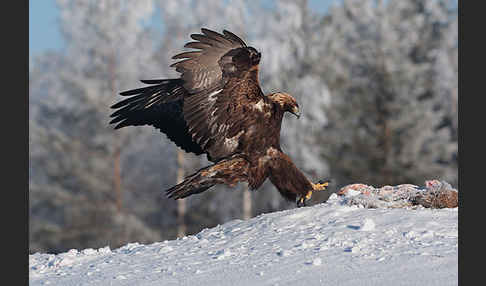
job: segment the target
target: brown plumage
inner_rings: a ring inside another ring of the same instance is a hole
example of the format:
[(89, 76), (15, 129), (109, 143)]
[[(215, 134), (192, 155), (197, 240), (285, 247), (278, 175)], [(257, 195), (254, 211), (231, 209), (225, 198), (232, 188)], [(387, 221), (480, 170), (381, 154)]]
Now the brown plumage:
[(258, 189), (268, 177), (282, 195), (289, 200), (298, 200), (299, 206), (309, 199), (313, 191), (322, 190), (327, 186), (327, 182), (311, 183), (280, 148), (280, 130), (284, 112), (290, 112), (299, 117), (299, 107), (295, 99), (288, 94), (281, 92), (264, 95), (258, 82), (258, 67), (261, 55), (256, 49), (247, 46), (239, 37), (228, 31), (224, 30), (222, 34), (203, 28), (201, 34), (192, 34), (191, 38), (196, 41), (187, 43), (184, 47), (197, 50), (180, 53), (172, 58), (181, 60), (171, 65), (181, 74), (179, 79), (141, 80), (150, 86), (119, 93), (129, 97), (112, 106), (117, 109), (111, 116), (115, 118), (109, 123), (117, 123), (116, 129), (128, 126), (151, 125), (157, 128), (178, 146), (184, 150), (198, 155), (205, 153), (214, 164), (204, 168), (187, 177), (183, 182), (167, 190), (168, 196), (177, 199), (205, 191), (216, 184), (224, 184), (232, 186), (239, 182), (248, 182), (250, 189)]

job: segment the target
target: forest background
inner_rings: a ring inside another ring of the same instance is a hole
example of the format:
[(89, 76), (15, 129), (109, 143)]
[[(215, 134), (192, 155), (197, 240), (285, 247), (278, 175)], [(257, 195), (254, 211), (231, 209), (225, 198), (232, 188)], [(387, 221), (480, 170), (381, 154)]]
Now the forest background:
[[(180, 52), (192, 33), (198, 33), (203, 26), (217, 31), (227, 29), (242, 37), (247, 44), (262, 52), (260, 79), (264, 92), (285, 91), (297, 98), (303, 114), (299, 120), (285, 116), (282, 128), (282, 148), (311, 180), (333, 178), (330, 192), (315, 195), (312, 204), (324, 202), (330, 193), (347, 184), (360, 183), (378, 186), (408, 183), (422, 186), (427, 179), (445, 180), (457, 188), (458, 176), (458, 2), (445, 0), (338, 0), (325, 11), (314, 11), (308, 1), (188, 0), (93, 1), (85, 0), (58, 0), (59, 22), (65, 48), (36, 54), (29, 59), (29, 252), (59, 253), (74, 248), (118, 247), (129, 242), (151, 243), (189, 234), (235, 219), (245, 219), (261, 214), (295, 207), (295, 203), (285, 201), (268, 180), (258, 191), (250, 192), (244, 183), (232, 188), (218, 186), (207, 192), (177, 202), (165, 197), (164, 191), (182, 178), (209, 163), (204, 156), (198, 157), (181, 151), (161, 133), (151, 127), (131, 127), (115, 131), (109, 124), (110, 106), (120, 99), (118, 92), (143, 86), (138, 80), (179, 76), (170, 66), (172, 55)], [(163, 24), (162, 29), (146, 24), (154, 19)]]

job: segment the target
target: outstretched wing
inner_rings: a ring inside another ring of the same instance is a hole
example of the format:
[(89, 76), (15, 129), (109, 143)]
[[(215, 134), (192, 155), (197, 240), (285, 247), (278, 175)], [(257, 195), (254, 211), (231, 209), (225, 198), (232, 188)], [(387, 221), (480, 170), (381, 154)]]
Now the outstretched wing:
[(172, 141), (179, 147), (187, 152), (191, 152), (197, 155), (204, 153), (199, 145), (193, 141), (188, 131), (188, 127), (183, 117), (183, 98), (188, 92), (182, 87), (182, 79), (165, 79), (161, 80), (143, 80), (141, 81), (152, 86), (126, 91), (119, 94), (130, 97), (115, 104), (111, 107), (119, 110), (111, 114), (112, 119), (110, 124), (117, 123), (115, 130), (127, 126), (151, 125), (163, 132)]
[(230, 51), (234, 49), (244, 48), (246, 45), (241, 39), (232, 33), (224, 30), (222, 35), (216, 32), (203, 28), (201, 30), (203, 34), (191, 34), (190, 37), (196, 41), (186, 43), (183, 47), (197, 49), (197, 51), (189, 51), (178, 54), (172, 57), (174, 59), (184, 59), (171, 65), (171, 67), (175, 67), (176, 71), (182, 73), (181, 77), (184, 81), (184, 86), (191, 94), (208, 90), (213, 89), (221, 84), (222, 76), (222, 69), (219, 61)]
[(184, 59), (171, 65), (180, 73), (184, 83), (183, 85), (190, 95), (184, 100), (184, 116), (193, 140), (200, 145), (202, 149), (208, 152), (211, 160), (216, 161), (221, 158), (231, 155), (238, 148), (238, 139), (245, 131), (245, 121), (252, 121), (252, 115), (247, 112), (251, 105), (255, 104), (264, 97), (259, 86), (257, 69), (260, 55), (254, 48), (249, 47), (238, 37), (225, 29), (222, 34), (203, 28), (201, 34), (192, 34), (191, 38), (197, 41), (187, 43), (185, 47), (197, 49), (196, 51), (184, 52), (173, 57), (173, 59)]
[(121, 95), (130, 97), (112, 106), (117, 109), (111, 116), (115, 118), (109, 123), (117, 123), (116, 128), (134, 125), (151, 125), (159, 129), (180, 147), (188, 152), (192, 152), (196, 154), (207, 153), (210, 160), (215, 161), (233, 154), (239, 146), (238, 138), (243, 135), (255, 120), (255, 115), (248, 111), (264, 97), (258, 82), (258, 66), (260, 55), (254, 48), (249, 47), (238, 37), (225, 29), (222, 34), (203, 28), (201, 34), (192, 34), (191, 38), (197, 41), (187, 43), (185, 47), (197, 50), (180, 53), (172, 58), (182, 60), (171, 65), (181, 74), (180, 79), (142, 80), (149, 86), (120, 93)]

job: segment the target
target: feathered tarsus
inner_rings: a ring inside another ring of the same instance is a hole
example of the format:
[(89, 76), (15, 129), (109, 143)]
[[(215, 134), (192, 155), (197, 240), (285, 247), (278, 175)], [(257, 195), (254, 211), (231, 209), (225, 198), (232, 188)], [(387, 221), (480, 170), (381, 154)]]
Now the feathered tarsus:
[(289, 112), (299, 117), (299, 107), (295, 99), (287, 93), (280, 92), (264, 95), (259, 85), (258, 70), (261, 55), (254, 47), (248, 47), (237, 35), (225, 30), (222, 34), (203, 28), (200, 34), (191, 34), (192, 41), (183, 46), (195, 50), (183, 52), (174, 56), (178, 61), (171, 65), (181, 74), (180, 78), (152, 80), (141, 80), (148, 86), (119, 93), (127, 98), (111, 106), (117, 110), (111, 116), (116, 129), (128, 126), (151, 125), (157, 128), (184, 151), (198, 155), (205, 153), (213, 165), (203, 168), (187, 177), (179, 184), (167, 190), (168, 196), (177, 199), (205, 191), (216, 184), (224, 184), (232, 186), (239, 182), (248, 182), (250, 189), (258, 189), (268, 177), (284, 197), (290, 200), (298, 200), (299, 206), (309, 199), (313, 191), (323, 190), (329, 182), (312, 183), (305, 176), (282, 151), (280, 147), (280, 130), (284, 113)]

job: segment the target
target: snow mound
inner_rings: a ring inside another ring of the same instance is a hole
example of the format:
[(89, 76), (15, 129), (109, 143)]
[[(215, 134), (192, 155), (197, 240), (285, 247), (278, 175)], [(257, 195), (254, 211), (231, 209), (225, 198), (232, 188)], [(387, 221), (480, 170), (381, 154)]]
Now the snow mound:
[(147, 245), (132, 243), (114, 250), (107, 247), (99, 249), (73, 250), (58, 255), (37, 253), (29, 256), (29, 285), (244, 285), (458, 285), (458, 215), (457, 208), (432, 209), (422, 208), (412, 210), (403, 208), (374, 209), (347, 205), (344, 198), (333, 194), (324, 204), (261, 215), (245, 221), (235, 220), (184, 238)]

